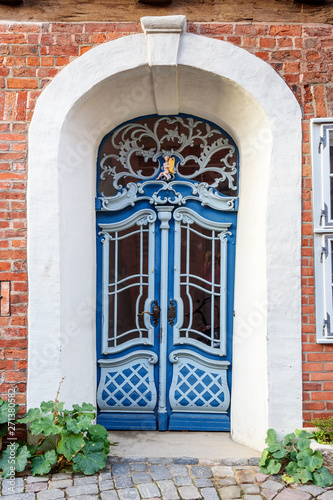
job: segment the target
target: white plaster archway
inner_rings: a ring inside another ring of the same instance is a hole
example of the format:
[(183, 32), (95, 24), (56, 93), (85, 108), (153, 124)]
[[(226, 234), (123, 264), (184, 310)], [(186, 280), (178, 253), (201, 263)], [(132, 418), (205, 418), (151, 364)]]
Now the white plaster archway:
[(66, 376), (60, 397), (68, 404), (85, 401), (95, 403), (96, 391), (95, 316), (95, 219), (94, 206), (97, 148), (103, 136), (120, 123), (141, 115), (187, 113), (205, 118), (221, 126), (231, 134), (239, 147), (241, 169), (239, 218), (237, 238), (232, 406), (232, 433), (235, 440), (258, 449), (262, 447), (267, 428), (272, 427), (282, 434), (301, 426), (301, 316), (300, 312), (301, 128), (301, 113), (295, 98), (285, 83), (269, 65), (245, 51), (228, 43), (186, 33), (184, 16), (171, 16), (166, 18), (144, 18), (144, 34), (129, 36), (96, 47), (67, 66), (44, 91), (38, 101), (30, 129), (29, 145), (28, 222), (29, 321), (28, 407), (33, 407), (55, 395), (60, 378)]

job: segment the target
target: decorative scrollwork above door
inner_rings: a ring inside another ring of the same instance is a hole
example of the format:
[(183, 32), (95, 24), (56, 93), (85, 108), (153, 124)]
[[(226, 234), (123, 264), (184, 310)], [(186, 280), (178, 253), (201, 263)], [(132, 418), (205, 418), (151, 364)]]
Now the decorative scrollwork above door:
[[(231, 138), (220, 128), (198, 118), (181, 115), (182, 116), (147, 117), (122, 125), (106, 136), (103, 140), (99, 151), (98, 208), (105, 210), (118, 210), (134, 204), (140, 199), (147, 199), (154, 205), (168, 204), (183, 205), (189, 200), (196, 200), (203, 204), (219, 210), (234, 210), (237, 197), (238, 169), (238, 155), (236, 146)], [(160, 174), (166, 157), (171, 158), (173, 163), (172, 176), (164, 177)]]

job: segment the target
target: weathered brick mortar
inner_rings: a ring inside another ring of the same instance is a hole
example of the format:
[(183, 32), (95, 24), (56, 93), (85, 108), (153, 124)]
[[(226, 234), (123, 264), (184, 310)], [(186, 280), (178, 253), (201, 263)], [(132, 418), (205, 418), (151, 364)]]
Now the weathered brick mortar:
[[(130, 34), (141, 32), (140, 23), (14, 23), (0, 22), (0, 113), (2, 120), (0, 124), (0, 280), (12, 281), (11, 317), (0, 317), (0, 367), (4, 374), (1, 380), (0, 394), (6, 398), (8, 388), (15, 386), (18, 390), (17, 402), (21, 405), (20, 411), (24, 412), (26, 384), (27, 344), (26, 204), (27, 152), (27, 132), (36, 102), (42, 90), (64, 66), (96, 45)], [(270, 64), (287, 83), (295, 95), (303, 110), (303, 165), (302, 198), (303, 202), (302, 223), (302, 315), (304, 399), (304, 419), (309, 420), (315, 417), (333, 414), (333, 358), (333, 346), (315, 344), (315, 322), (312, 221), (312, 210), (311, 199), (312, 191), (309, 131), (309, 120), (314, 117), (333, 116), (333, 27), (328, 25), (306, 24), (222, 23), (189, 23), (188, 31), (230, 42), (243, 48)]]

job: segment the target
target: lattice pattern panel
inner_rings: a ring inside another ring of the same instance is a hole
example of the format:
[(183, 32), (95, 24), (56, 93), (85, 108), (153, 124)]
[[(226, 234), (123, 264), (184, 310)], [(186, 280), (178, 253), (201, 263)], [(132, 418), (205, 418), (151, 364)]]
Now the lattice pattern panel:
[(154, 376), (153, 366), (157, 361), (157, 356), (152, 354), (152, 356), (139, 359), (135, 354), (135, 359), (129, 360), (130, 355), (116, 360), (100, 360), (99, 363), (104, 365), (101, 369), (101, 378), (97, 395), (97, 401), (100, 409), (106, 411), (111, 411), (152, 412), (156, 405), (157, 397)]
[(182, 357), (182, 353), (171, 355), (170, 361), (175, 363), (173, 373), (173, 378), (170, 393), (170, 402), (173, 410), (177, 411), (225, 413), (228, 410), (230, 402), (230, 395), (226, 377), (228, 362), (213, 362), (198, 355), (193, 353), (193, 357), (187, 351)]

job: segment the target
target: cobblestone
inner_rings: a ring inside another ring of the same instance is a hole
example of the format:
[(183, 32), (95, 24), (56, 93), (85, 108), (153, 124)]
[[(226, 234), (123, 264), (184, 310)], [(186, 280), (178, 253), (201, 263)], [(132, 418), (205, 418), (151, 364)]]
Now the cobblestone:
[(73, 483), (72, 479), (65, 479), (54, 481), (52, 477), (51, 483), (50, 481), (49, 488), (52, 489), (60, 489), (68, 487), (71, 487)]
[(147, 483), (152, 482), (152, 480), (151, 476), (147, 473), (133, 473), (132, 476), (133, 482), (136, 484)]
[(318, 495), (318, 499), (323, 500), (333, 500), (333, 491), (328, 491), (324, 493), (319, 496)]
[(158, 488), (155, 484), (151, 483), (147, 483), (149, 484), (142, 484), (138, 485), (138, 489), (142, 498), (144, 499), (148, 499), (154, 497), (160, 497), (160, 492)]
[(100, 491), (105, 491), (114, 489), (113, 481), (111, 480), (107, 480), (103, 481), (100, 481), (99, 486)]
[(308, 500), (312, 497), (311, 494), (304, 492), (300, 490), (292, 489), (285, 489), (279, 493), (275, 498), (277, 500)]
[(128, 464), (124, 463), (125, 464), (113, 464), (111, 469), (112, 475), (117, 476), (125, 476), (130, 474), (130, 467)]
[(117, 492), (113, 491), (106, 491), (101, 493), (101, 499), (104, 500), (119, 500), (119, 498)]
[(120, 500), (140, 500), (140, 497), (138, 491), (134, 488), (130, 488), (126, 489), (123, 489), (118, 492)]
[(173, 480), (177, 486), (186, 486), (191, 485), (193, 484), (192, 479), (188, 476), (174, 476)]
[(150, 468), (150, 473), (152, 477), (155, 481), (169, 479), (171, 479), (171, 476), (170, 472), (165, 465), (151, 465)]
[(198, 478), (208, 478), (212, 477), (212, 473), (211, 469), (207, 466), (193, 466), (192, 469), (192, 473), (193, 477)]
[(171, 474), (175, 476), (184, 476), (188, 475), (189, 472), (187, 467), (184, 465), (177, 464), (173, 464), (169, 466), (171, 473)]
[(254, 484), (241, 484), (241, 487), (243, 491), (245, 494), (249, 494), (254, 495), (252, 494), (260, 493), (260, 489), (258, 485)]
[(210, 488), (214, 485), (213, 484), (211, 480), (207, 478), (198, 478), (200, 479), (195, 479), (195, 485), (200, 488)]
[(144, 472), (148, 470), (148, 467), (146, 463), (139, 462), (135, 462), (130, 465), (132, 471), (137, 472)]
[[(63, 499), (74, 500), (218, 500), (333, 500), (333, 486), (329, 488), (321, 488), (311, 483), (303, 485), (285, 485), (280, 475), (269, 476), (261, 473), (258, 465), (243, 465), (244, 459), (213, 460), (182, 457), (173, 459), (168, 457), (147, 458), (143, 457), (109, 457), (107, 467), (98, 474), (87, 476), (80, 474), (61, 474), (32, 477), (30, 472), (21, 474), (16, 480), (14, 492), (9, 479), (0, 480), (1, 491), (0, 496), (9, 500), (58, 500)], [(258, 462), (245, 459), (248, 464)]]
[(214, 476), (222, 477), (229, 476), (234, 476), (234, 472), (232, 468), (233, 467), (221, 466), (215, 466), (213, 467), (212, 468), (212, 472)]
[(37, 495), (37, 500), (56, 500), (61, 499), (65, 497), (65, 492), (59, 489), (55, 489), (53, 490), (48, 490), (40, 492)]
[(279, 482), (268, 479), (262, 485), (262, 487), (271, 490), (278, 492), (282, 490), (284, 486), (280, 483)]
[(160, 489), (162, 494), (162, 498), (165, 498), (169, 500), (178, 500), (179, 498), (177, 491), (173, 482), (169, 480), (165, 480), (167, 481), (159, 481), (157, 484)]
[(219, 500), (219, 498), (215, 489), (216, 488), (204, 488), (202, 489), (201, 490), (201, 495), (203, 496), (204, 500)]
[(89, 484), (96, 484), (97, 482), (97, 476), (86, 476), (84, 477), (75, 477), (74, 480), (74, 486), (84, 485)]
[(199, 460), (194, 458), (186, 457), (178, 457), (180, 458), (175, 458), (174, 461), (175, 464), (195, 465), (197, 465), (199, 462)]
[(237, 486), (228, 486), (221, 488), (218, 492), (222, 500), (226, 500), (235, 499), (241, 498), (241, 491), (239, 487)]
[(47, 490), (47, 483), (45, 482), (37, 482), (35, 483), (31, 483), (26, 485), (26, 492), (37, 492), (45, 490)]
[(131, 477), (125, 476), (116, 476), (114, 480), (115, 484), (115, 488), (118, 489), (126, 488), (130, 488), (134, 485), (133, 484)]
[(187, 500), (192, 500), (201, 499), (201, 496), (198, 489), (196, 487), (192, 486), (182, 486), (184, 487), (180, 487), (178, 491), (182, 499)]
[(333, 491), (328, 491), (324, 493), (317, 497), (318, 499), (319, 500), (333, 500)]
[(66, 491), (68, 496), (78, 496), (90, 494), (98, 494), (98, 489), (96, 484), (89, 484), (91, 485), (71, 486), (66, 489)]
[(24, 485), (23, 478), (16, 478), (15, 481), (10, 479), (4, 479), (2, 483), (2, 494), (5, 496), (10, 495), (14, 496), (13, 495), (17, 493), (22, 493), (24, 490)]

